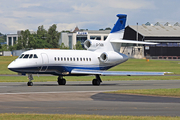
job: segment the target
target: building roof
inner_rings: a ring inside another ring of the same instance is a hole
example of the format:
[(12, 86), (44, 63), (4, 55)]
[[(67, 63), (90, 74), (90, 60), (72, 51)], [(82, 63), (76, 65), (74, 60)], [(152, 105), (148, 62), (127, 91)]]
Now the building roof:
[[(164, 26), (160, 24), (159, 26), (148, 26), (144, 25), (138, 26), (138, 31), (142, 36), (146, 36), (147, 38), (147, 36), (156, 37), (180, 37), (180, 26)], [(137, 26), (132, 26), (130, 25), (129, 27), (136, 31), (137, 31)]]
[(73, 32), (79, 31), (79, 30), (78, 26), (76, 26)]

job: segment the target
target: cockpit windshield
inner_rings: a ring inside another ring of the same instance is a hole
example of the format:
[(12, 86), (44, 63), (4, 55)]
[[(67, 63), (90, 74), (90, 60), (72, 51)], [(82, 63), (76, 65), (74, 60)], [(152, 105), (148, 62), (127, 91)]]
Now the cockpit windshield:
[(22, 54), (18, 57), (21, 58), (25, 55), (23, 54)]
[(28, 59), (37, 58), (39, 57), (35, 54), (21, 54), (19, 57), (19, 59), (27, 59), (30, 58)]
[(29, 58), (33, 58), (33, 54), (30, 54)]

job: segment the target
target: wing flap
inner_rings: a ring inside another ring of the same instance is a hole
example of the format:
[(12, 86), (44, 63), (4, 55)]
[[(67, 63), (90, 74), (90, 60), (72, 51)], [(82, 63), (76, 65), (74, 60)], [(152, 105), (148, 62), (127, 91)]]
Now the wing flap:
[(71, 71), (71, 74), (82, 74), (95, 75), (110, 76), (161, 76), (165, 74), (165, 72), (143, 72), (127, 71), (110, 71), (94, 70), (89, 70), (79, 69), (75, 69)]

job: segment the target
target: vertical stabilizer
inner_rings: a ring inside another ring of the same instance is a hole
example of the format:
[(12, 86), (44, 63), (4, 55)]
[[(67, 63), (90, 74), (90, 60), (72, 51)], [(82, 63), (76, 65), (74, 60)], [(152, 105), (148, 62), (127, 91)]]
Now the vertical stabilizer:
[[(110, 40), (122, 40), (124, 33), (125, 26), (126, 22), (127, 15), (125, 14), (119, 14), (117, 15), (118, 19), (116, 23), (108, 36), (106, 40), (106, 42), (109, 42), (110, 44)], [(121, 43), (111, 43), (111, 45), (114, 51), (119, 52), (120, 52)]]
[(125, 29), (126, 19), (127, 15), (123, 14), (118, 14), (117, 17), (119, 18), (113, 28), (110, 33), (115, 33)]

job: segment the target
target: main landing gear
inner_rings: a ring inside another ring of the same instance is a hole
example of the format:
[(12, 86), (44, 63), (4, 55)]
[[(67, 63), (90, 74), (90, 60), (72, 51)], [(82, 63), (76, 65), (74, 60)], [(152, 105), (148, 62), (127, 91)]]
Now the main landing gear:
[(57, 81), (59, 85), (65, 85), (66, 84), (66, 80), (62, 77), (64, 76), (59, 76)]
[[(92, 85), (94, 85), (99, 86), (102, 81), (99, 75), (95, 75), (96, 77), (97, 78), (92, 80)], [(64, 76), (59, 76), (57, 81), (59, 85), (65, 85), (66, 84), (66, 80), (62, 77)]]
[(29, 83), (28, 81), (27, 86), (33, 86), (33, 81), (32, 83), (33, 78), (32, 74), (28, 74)]
[(94, 85), (99, 86), (102, 81), (99, 75), (95, 75), (96, 77), (97, 78), (92, 80), (92, 85)]

